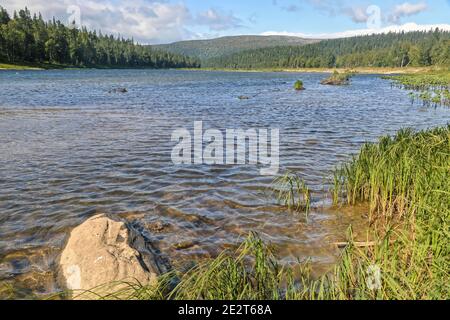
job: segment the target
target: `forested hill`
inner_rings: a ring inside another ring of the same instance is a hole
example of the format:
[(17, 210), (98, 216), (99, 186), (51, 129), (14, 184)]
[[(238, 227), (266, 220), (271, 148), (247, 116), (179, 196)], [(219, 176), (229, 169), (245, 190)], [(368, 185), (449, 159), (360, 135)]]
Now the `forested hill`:
[(181, 54), (198, 58), (204, 60), (218, 57), (247, 50), (280, 46), (295, 45), (301, 45), (318, 42), (318, 40), (310, 39), (306, 39), (298, 37), (282, 36), (258, 36), (249, 35), (245, 36), (230, 36), (207, 40), (197, 40), (176, 42), (171, 44), (159, 45), (153, 47), (169, 51), (177, 54)]
[(437, 30), (426, 32), (392, 33), (328, 40), (302, 46), (279, 46), (279, 47), (250, 50), (221, 57), (210, 59), (201, 64), (206, 67), (229, 68), (243, 68), (247, 69), (258, 68), (289, 68), (334, 67), (396, 67), (442, 65), (450, 66), (450, 33)]
[(48, 22), (44, 21), (40, 15), (32, 15), (26, 8), (10, 16), (6, 10), (0, 7), (0, 62), (15, 64), (25, 63), (38, 64), (46, 63), (82, 67), (136, 67), (161, 68), (199, 67), (197, 59), (159, 50), (146, 46), (135, 44), (132, 40), (119, 38), (109, 35), (103, 35), (94, 31), (89, 31), (84, 28), (80, 29), (69, 27), (54, 19)]

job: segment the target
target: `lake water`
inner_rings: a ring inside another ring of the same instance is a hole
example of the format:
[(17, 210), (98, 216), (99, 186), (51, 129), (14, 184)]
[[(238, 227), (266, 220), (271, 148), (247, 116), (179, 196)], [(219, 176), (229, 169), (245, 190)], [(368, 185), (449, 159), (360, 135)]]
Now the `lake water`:
[[(325, 74), (272, 73), (237, 73), (165, 70), (64, 70), (60, 71), (0, 71), (0, 280), (16, 287), (19, 295), (54, 292), (58, 288), (54, 280), (55, 262), (71, 229), (96, 213), (106, 213), (134, 221), (145, 229), (145, 235), (173, 266), (182, 268), (202, 259), (214, 256), (223, 249), (237, 244), (250, 231), (256, 231), (275, 247), (277, 255), (284, 264), (310, 259), (319, 270), (328, 268), (335, 260), (337, 252), (330, 244), (344, 238), (347, 226), (362, 222), (364, 211), (330, 210), (327, 192), (329, 175), (333, 168), (347, 159), (366, 141), (374, 141), (381, 135), (394, 133), (402, 127), (410, 126), (419, 129), (445, 124), (450, 121), (450, 110), (446, 108), (427, 108), (411, 104), (406, 91), (390, 87), (390, 82), (373, 75), (359, 75), (354, 77), (350, 86), (338, 87), (318, 85)], [(290, 169), (304, 178), (313, 190), (313, 209), (308, 219), (279, 207), (268, 189), (274, 177), (260, 176), (259, 167), (251, 165), (219, 166), (196, 165), (174, 166), (170, 157), (174, 143), (170, 141), (173, 130), (185, 127), (191, 131), (195, 122), (202, 120), (205, 128), (280, 128), (280, 175)], [(306, 91), (295, 92), (292, 88), (296, 79), (303, 79)], [(112, 88), (127, 87), (128, 93), (109, 93)], [(250, 96), (249, 100), (238, 100), (241, 95)]]

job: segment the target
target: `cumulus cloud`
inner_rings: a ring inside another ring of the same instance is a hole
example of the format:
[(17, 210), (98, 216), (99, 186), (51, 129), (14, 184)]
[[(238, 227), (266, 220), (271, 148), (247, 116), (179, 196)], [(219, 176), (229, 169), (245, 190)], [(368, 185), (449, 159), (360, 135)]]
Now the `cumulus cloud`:
[(342, 11), (343, 13), (347, 15), (351, 18), (353, 22), (358, 23), (366, 23), (368, 19), (367, 10), (367, 8), (361, 7), (353, 7), (351, 8), (344, 8)]
[(396, 32), (425, 31), (433, 30), (437, 28), (441, 30), (450, 31), (450, 24), (433, 24), (421, 25), (414, 23), (407, 23), (402, 25), (393, 25), (378, 29), (363, 29), (349, 30), (341, 32), (331, 33), (320, 33), (320, 34), (288, 32), (276, 32), (270, 31), (262, 33), (261, 35), (276, 35), (295, 36), (304, 38), (321, 39), (329, 39), (351, 37), (356, 36)]
[(389, 20), (393, 22), (398, 22), (402, 17), (406, 17), (418, 14), (428, 9), (427, 3), (426, 2), (414, 3), (405, 2), (403, 3), (395, 6), (395, 7), (392, 13), (389, 17)]
[[(358, 23), (364, 23), (368, 21), (367, 7), (361, 6), (348, 6), (349, 1), (337, 0), (307, 0), (301, 3), (308, 5), (318, 11), (325, 14), (331, 16), (343, 15), (347, 16), (351, 18), (353, 22)], [(296, 12), (301, 11), (301, 7), (295, 4), (289, 4), (283, 5), (277, 0), (273, 0), (273, 5), (277, 6), (283, 10), (290, 12)]]
[(209, 27), (212, 31), (219, 31), (238, 28), (243, 26), (242, 22), (239, 18), (235, 17), (232, 12), (223, 12), (217, 9), (211, 8), (206, 11), (199, 13), (197, 17), (196, 22), (201, 25), (205, 25)]
[(224, 30), (239, 27), (240, 20), (230, 12), (224, 13), (216, 9), (212, 9), (195, 16), (184, 3), (173, 3), (163, 0), (130, 0), (126, 1), (104, 0), (55, 0), (51, 1), (41, 0), (2, 0), (1, 5), (10, 11), (22, 9), (26, 6), (32, 12), (41, 12), (45, 20), (54, 17), (68, 24), (69, 15), (66, 10), (71, 6), (79, 7), (81, 15), (81, 24), (90, 29), (100, 30), (104, 33), (132, 37), (138, 42), (155, 44), (165, 42), (171, 42), (180, 40), (201, 38), (202, 35), (192, 31), (195, 27), (202, 26), (207, 27), (211, 31)]
[[(344, 0), (305, 0), (300, 3), (308, 5), (318, 11), (330, 16), (346, 15), (355, 23), (366, 23), (370, 17), (367, 11), (368, 6), (360, 5), (354, 5), (354, 1)], [(402, 18), (418, 14), (428, 9), (426, 1), (416, 3), (404, 2), (404, 3), (396, 5), (388, 12), (384, 16), (384, 20), (389, 22), (398, 24)], [(282, 5), (281, 1), (273, 0), (273, 4), (286, 11), (295, 12), (300, 11), (300, 7), (295, 4), (286, 5)], [(450, 0), (446, 1), (450, 3)]]
[[(335, 15), (338, 10), (339, 12), (339, 7), (341, 6), (342, 0), (307, 0), (305, 1), (300, 1), (301, 4), (307, 4), (311, 6), (320, 11), (330, 15)], [(282, 10), (289, 12), (296, 12), (301, 11), (302, 7), (292, 2), (288, 3), (284, 3), (284, 1), (272, 0), (272, 4), (278, 7)]]

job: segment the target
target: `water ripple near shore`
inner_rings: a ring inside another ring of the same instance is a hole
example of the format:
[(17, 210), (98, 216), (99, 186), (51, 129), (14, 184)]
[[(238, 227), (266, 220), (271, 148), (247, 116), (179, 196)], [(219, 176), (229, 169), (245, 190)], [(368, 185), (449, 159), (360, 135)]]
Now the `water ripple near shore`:
[[(329, 244), (343, 238), (349, 224), (361, 225), (366, 208), (359, 208), (354, 212), (327, 209), (328, 177), (333, 167), (349, 158), (366, 141), (373, 141), (383, 134), (392, 134), (401, 127), (410, 126), (418, 129), (445, 124), (450, 120), (450, 111), (443, 108), (432, 109), (411, 106), (407, 93), (374, 76), (356, 76), (349, 87), (319, 86), (322, 74), (201, 72), (140, 70), (60, 70), (40, 72), (2, 72), (0, 82), (0, 280), (12, 281), (24, 289), (24, 293), (43, 293), (57, 290), (54, 280), (55, 261), (71, 229), (92, 215), (103, 212), (139, 222), (147, 231), (147, 237), (177, 266), (189, 265), (193, 261), (214, 256), (223, 249), (235, 245), (250, 231), (256, 231), (273, 244), (281, 261), (287, 264), (310, 258), (319, 270), (324, 270), (334, 262), (337, 253)], [(313, 189), (315, 208), (307, 220), (302, 215), (294, 215), (278, 206), (269, 189), (273, 177), (259, 176), (259, 168), (248, 165), (236, 166), (174, 166), (170, 160), (172, 130), (185, 127), (192, 132), (193, 122), (203, 120), (205, 128), (280, 128), (281, 173), (291, 169), (301, 175)], [(291, 88), (296, 79), (303, 79), (307, 91), (298, 94)], [(107, 91), (114, 87), (127, 87), (127, 94), (112, 94)], [(241, 95), (251, 96), (249, 100), (236, 99)]]

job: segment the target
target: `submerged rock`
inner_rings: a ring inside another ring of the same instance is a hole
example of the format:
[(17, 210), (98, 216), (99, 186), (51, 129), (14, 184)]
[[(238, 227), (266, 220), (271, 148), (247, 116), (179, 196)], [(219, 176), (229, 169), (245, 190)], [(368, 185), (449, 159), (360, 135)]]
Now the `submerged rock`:
[[(156, 258), (147, 245), (145, 239), (135, 230), (122, 221), (114, 220), (101, 214), (91, 218), (72, 230), (71, 234), (59, 260), (59, 277), (64, 287), (74, 291), (73, 296), (83, 299), (98, 298), (98, 295), (105, 297), (110, 294), (130, 287), (123, 282), (150, 285), (155, 284), (160, 273)], [(92, 293), (86, 293), (86, 289), (98, 294), (92, 297)]]
[(111, 93), (126, 93), (129, 91), (125, 88), (113, 88), (115, 89), (112, 89), (108, 92)]

